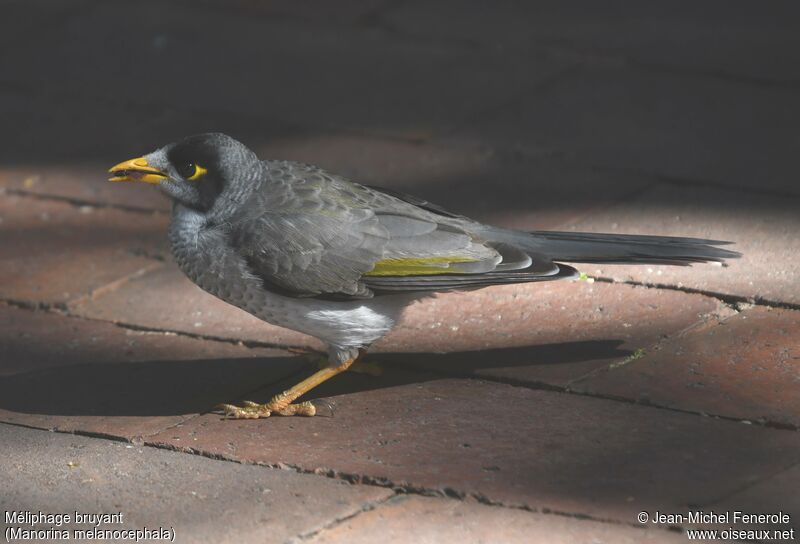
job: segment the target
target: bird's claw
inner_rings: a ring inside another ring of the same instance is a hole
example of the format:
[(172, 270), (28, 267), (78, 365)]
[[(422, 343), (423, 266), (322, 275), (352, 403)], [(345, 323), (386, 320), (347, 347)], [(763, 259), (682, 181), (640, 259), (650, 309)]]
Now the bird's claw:
[(309, 401), (293, 404), (287, 404), (282, 406), (274, 400), (266, 404), (261, 404), (250, 401), (243, 401), (241, 406), (229, 404), (219, 404), (215, 408), (223, 412), (226, 417), (232, 419), (256, 419), (270, 417), (271, 415), (288, 416), (306, 416), (308, 417), (316, 415), (316, 407)]
[(215, 409), (222, 411), (226, 418), (235, 419), (256, 419), (270, 416), (271, 412), (266, 405), (262, 405), (249, 401), (243, 401), (242, 406), (238, 406), (230, 404), (220, 404), (215, 407)]
[(272, 411), (274, 414), (282, 416), (301, 416), (310, 417), (316, 415), (316, 407), (309, 401), (304, 401), (306, 402), (290, 404), (284, 408)]

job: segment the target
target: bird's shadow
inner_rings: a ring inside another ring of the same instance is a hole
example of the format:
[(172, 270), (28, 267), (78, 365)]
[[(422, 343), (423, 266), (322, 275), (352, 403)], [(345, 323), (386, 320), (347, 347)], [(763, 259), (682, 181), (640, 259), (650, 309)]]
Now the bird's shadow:
[[(56, 367), (0, 377), (0, 409), (20, 413), (71, 416), (161, 416), (207, 412), (219, 402), (231, 402), (247, 396), (257, 400), (282, 390), (315, 369), (309, 358), (298, 356), (285, 357), (191, 360), (163, 360), (121, 363), (90, 363)], [(567, 365), (593, 360), (625, 357), (631, 353), (620, 348), (621, 340), (599, 340), (441, 354), (425, 353), (384, 353), (375, 355), (372, 360), (380, 363), (385, 372), (378, 377), (349, 372), (315, 389), (309, 396), (313, 399), (429, 381), (449, 376), (469, 376), (479, 371), (495, 368), (532, 367), (547, 365)]]

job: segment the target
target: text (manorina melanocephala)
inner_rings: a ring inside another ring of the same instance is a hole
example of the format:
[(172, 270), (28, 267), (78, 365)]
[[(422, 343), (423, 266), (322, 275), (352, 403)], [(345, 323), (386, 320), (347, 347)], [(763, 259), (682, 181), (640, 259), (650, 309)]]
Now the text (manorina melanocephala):
[(311, 402), (294, 403), (301, 395), (351, 366), (369, 347), (393, 328), (405, 306), (434, 292), (478, 289), (486, 286), (575, 278), (578, 271), (564, 263), (653, 263), (683, 265), (738, 257), (736, 252), (716, 247), (728, 242), (693, 238), (569, 232), (526, 232), (485, 225), (415, 197), (352, 182), (311, 165), (281, 160), (260, 160), (252, 150), (225, 134), (211, 133), (192, 136), (111, 168), (111, 181), (137, 181), (155, 184), (174, 201), (169, 237), (174, 257), (182, 271), (202, 289), (268, 322), (317, 337), (329, 345), (328, 365), (265, 404), (222, 405), (228, 415), (239, 419), (283, 415), (315, 415)]

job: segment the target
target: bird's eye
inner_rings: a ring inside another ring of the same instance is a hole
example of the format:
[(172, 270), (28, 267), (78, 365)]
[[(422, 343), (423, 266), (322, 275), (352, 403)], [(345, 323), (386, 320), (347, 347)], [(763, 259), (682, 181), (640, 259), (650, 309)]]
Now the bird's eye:
[(196, 172), (196, 166), (193, 162), (189, 161), (184, 161), (177, 164), (176, 169), (179, 175), (185, 179), (191, 178)]
[(207, 170), (191, 161), (182, 161), (176, 165), (176, 170), (180, 176), (187, 180), (191, 181), (195, 180), (207, 172)]

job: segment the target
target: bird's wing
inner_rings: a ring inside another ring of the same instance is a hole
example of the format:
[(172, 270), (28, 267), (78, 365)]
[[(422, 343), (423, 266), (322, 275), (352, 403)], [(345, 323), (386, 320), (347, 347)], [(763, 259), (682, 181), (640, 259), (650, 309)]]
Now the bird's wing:
[(255, 195), (242, 206), (230, 226), (230, 242), (246, 260), (252, 273), (261, 278), (267, 288), (292, 296), (347, 298), (365, 298), (377, 293), (460, 289), (559, 277), (559, 267), (544, 257), (523, 251), (511, 244), (482, 239), (468, 227), (475, 224), (426, 202), (423, 208), (413, 202), (383, 191), (355, 184), (311, 166), (295, 163), (269, 161), (269, 179)]
[(382, 257), (387, 240), (386, 230), (380, 225), (373, 210), (359, 204), (355, 194), (348, 192), (346, 186), (338, 187), (336, 178), (315, 167), (289, 162), (267, 161), (268, 177), (257, 191), (240, 206), (236, 216), (230, 220), (229, 241), (247, 263), (251, 272), (262, 280), (266, 288), (291, 296), (307, 297), (333, 295), (345, 298), (366, 298), (373, 295), (359, 280), (363, 274), (373, 269), (374, 263)]
[(569, 267), (554, 263), (546, 256), (522, 249), (516, 245), (485, 236), (486, 231), (482, 226), (467, 218), (448, 211), (440, 206), (407, 194), (372, 187), (361, 187), (370, 198), (370, 206), (376, 210), (380, 223), (387, 226), (390, 234), (384, 257), (373, 269), (362, 277), (362, 282), (376, 293), (387, 293), (409, 291), (442, 291), (475, 288), (493, 285), (548, 280), (575, 276), (577, 271)]

